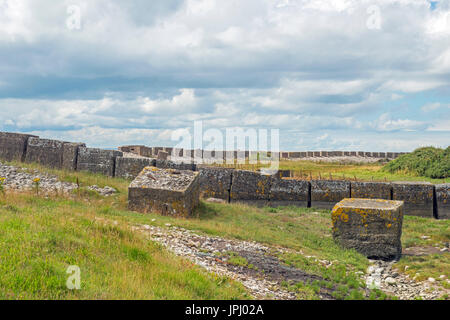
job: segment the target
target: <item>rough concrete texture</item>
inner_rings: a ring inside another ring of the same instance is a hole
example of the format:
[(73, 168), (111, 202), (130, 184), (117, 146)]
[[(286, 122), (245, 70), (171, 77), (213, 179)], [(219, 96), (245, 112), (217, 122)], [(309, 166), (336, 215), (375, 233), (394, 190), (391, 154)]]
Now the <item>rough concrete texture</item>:
[(391, 200), (392, 187), (390, 183), (378, 182), (351, 182), (351, 198), (359, 198), (374, 199), (378, 199)]
[(156, 160), (149, 158), (133, 158), (117, 157), (115, 165), (115, 177), (127, 179), (135, 179), (144, 168), (150, 166), (155, 166)]
[(230, 197), (231, 184), (233, 169), (222, 168), (212, 167), (199, 167), (200, 184), (201, 196), (204, 198), (210, 198), (223, 199), (228, 201)]
[(27, 140), (31, 137), (37, 138), (36, 136), (21, 134), (14, 133), (0, 132), (0, 159), (7, 161), (25, 161), (25, 153), (27, 145)]
[(160, 160), (168, 160), (169, 157), (169, 153), (165, 151), (159, 150), (157, 155), (157, 159)]
[(270, 198), (270, 188), (271, 182), (273, 177), (269, 175), (265, 175), (258, 172), (247, 171), (241, 170), (234, 170), (232, 177), (232, 183), (230, 196), (231, 202), (244, 202), (258, 205), (262, 206), (267, 205)]
[(327, 209), (331, 210), (338, 202), (346, 198), (350, 198), (350, 181), (332, 180), (311, 180), (311, 206), (317, 208)]
[(72, 143), (66, 142), (63, 144), (62, 167), (63, 169), (71, 171), (77, 170), (77, 164), (78, 152), (80, 147), (86, 147), (86, 145), (82, 143)]
[(434, 187), (431, 183), (425, 182), (392, 182), (393, 192), (393, 200), (405, 201), (405, 214), (410, 215), (433, 218), (434, 217), (433, 202)]
[(450, 219), (450, 183), (445, 183), (447, 184), (440, 184), (435, 186), (436, 190), (437, 214), (438, 218), (441, 219)]
[(192, 163), (181, 162), (177, 162), (169, 160), (163, 160), (157, 159), (155, 163), (155, 167), (162, 169), (170, 169), (183, 170), (187, 170), (196, 171), (196, 164)]
[(115, 163), (117, 157), (122, 157), (123, 153), (119, 151), (109, 150), (96, 149), (92, 148), (80, 147), (78, 152), (77, 169), (79, 171), (85, 171), (102, 174), (109, 176), (114, 176), (115, 170)]
[(199, 195), (200, 191), (199, 184), (199, 173), (187, 170), (182, 171), (171, 169), (159, 169), (155, 167), (146, 167), (129, 186), (129, 209), (137, 212), (146, 213), (155, 212), (164, 215), (170, 215), (180, 217), (190, 217), (199, 203)]
[(63, 160), (63, 150), (64, 142), (55, 140), (43, 139), (32, 137), (28, 139), (26, 154), (25, 158), (25, 162), (30, 163), (36, 163), (52, 168), (56, 168), (61, 169)]
[(390, 260), (400, 258), (402, 250), (401, 240), (403, 217), (403, 201), (398, 201), (367, 199), (344, 199), (335, 206), (332, 213), (333, 233), (333, 237), (342, 247), (350, 249), (354, 249), (369, 258)]
[(276, 207), (279, 206), (290, 206), (290, 205), (302, 207), (307, 207), (309, 200), (309, 192), (310, 182), (302, 180), (297, 180), (286, 178), (281, 179), (273, 179), (271, 183), (270, 192), (270, 206)]

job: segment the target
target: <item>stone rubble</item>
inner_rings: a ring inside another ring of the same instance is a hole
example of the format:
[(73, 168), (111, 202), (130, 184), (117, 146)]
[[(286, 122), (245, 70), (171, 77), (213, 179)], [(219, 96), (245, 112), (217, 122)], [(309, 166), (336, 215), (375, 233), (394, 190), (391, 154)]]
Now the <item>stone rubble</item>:
[[(446, 294), (450, 294), (450, 290), (445, 289), (442, 287), (433, 286), (437, 280), (431, 278), (426, 281), (418, 282), (412, 279), (408, 275), (398, 273), (393, 267), (394, 261), (388, 262), (380, 260), (370, 260), (371, 264), (368, 268), (365, 277), (365, 281), (368, 288), (373, 289), (379, 289), (389, 295), (398, 297), (401, 300), (413, 300), (417, 298), (420, 298), (424, 300), (434, 300), (439, 298)], [(445, 274), (444, 276), (440, 279), (445, 279)]]
[[(52, 194), (71, 194), (74, 190), (78, 189), (78, 185), (74, 183), (59, 181), (56, 176), (40, 172), (37, 170), (33, 170), (6, 165), (0, 162), (0, 178), (5, 178), (3, 185), (5, 191), (12, 190), (20, 192), (36, 192), (36, 186), (38, 183), (38, 192), (45, 195)], [(98, 186), (91, 186), (87, 189), (93, 190), (104, 196), (110, 196), (117, 192), (116, 190), (110, 187), (99, 188)], [(36, 179), (39, 182), (36, 184)]]

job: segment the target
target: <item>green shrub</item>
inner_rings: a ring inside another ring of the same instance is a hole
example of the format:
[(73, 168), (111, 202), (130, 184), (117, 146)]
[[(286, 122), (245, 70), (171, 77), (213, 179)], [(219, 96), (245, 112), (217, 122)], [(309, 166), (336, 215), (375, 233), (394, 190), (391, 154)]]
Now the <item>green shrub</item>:
[(390, 173), (406, 172), (421, 176), (437, 179), (442, 179), (450, 177), (450, 147), (443, 149), (432, 147), (424, 147), (416, 150), (412, 153), (403, 155), (384, 166), (383, 170)]

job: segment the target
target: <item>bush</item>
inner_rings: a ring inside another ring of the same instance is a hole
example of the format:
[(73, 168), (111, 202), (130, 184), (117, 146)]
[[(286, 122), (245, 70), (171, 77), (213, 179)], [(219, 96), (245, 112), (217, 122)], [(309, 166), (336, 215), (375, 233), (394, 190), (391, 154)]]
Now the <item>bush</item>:
[(392, 173), (405, 172), (436, 179), (446, 178), (450, 177), (450, 147), (443, 149), (432, 147), (417, 148), (413, 153), (403, 155), (384, 166), (382, 170)]

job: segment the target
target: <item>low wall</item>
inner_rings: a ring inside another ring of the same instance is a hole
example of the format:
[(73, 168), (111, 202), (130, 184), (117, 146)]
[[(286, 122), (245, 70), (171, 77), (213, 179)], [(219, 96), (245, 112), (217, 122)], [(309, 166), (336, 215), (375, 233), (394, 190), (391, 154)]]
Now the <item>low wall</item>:
[(43, 139), (32, 137), (28, 139), (25, 162), (30, 163), (38, 163), (46, 167), (61, 169), (63, 160), (63, 150), (64, 142), (55, 140)]

